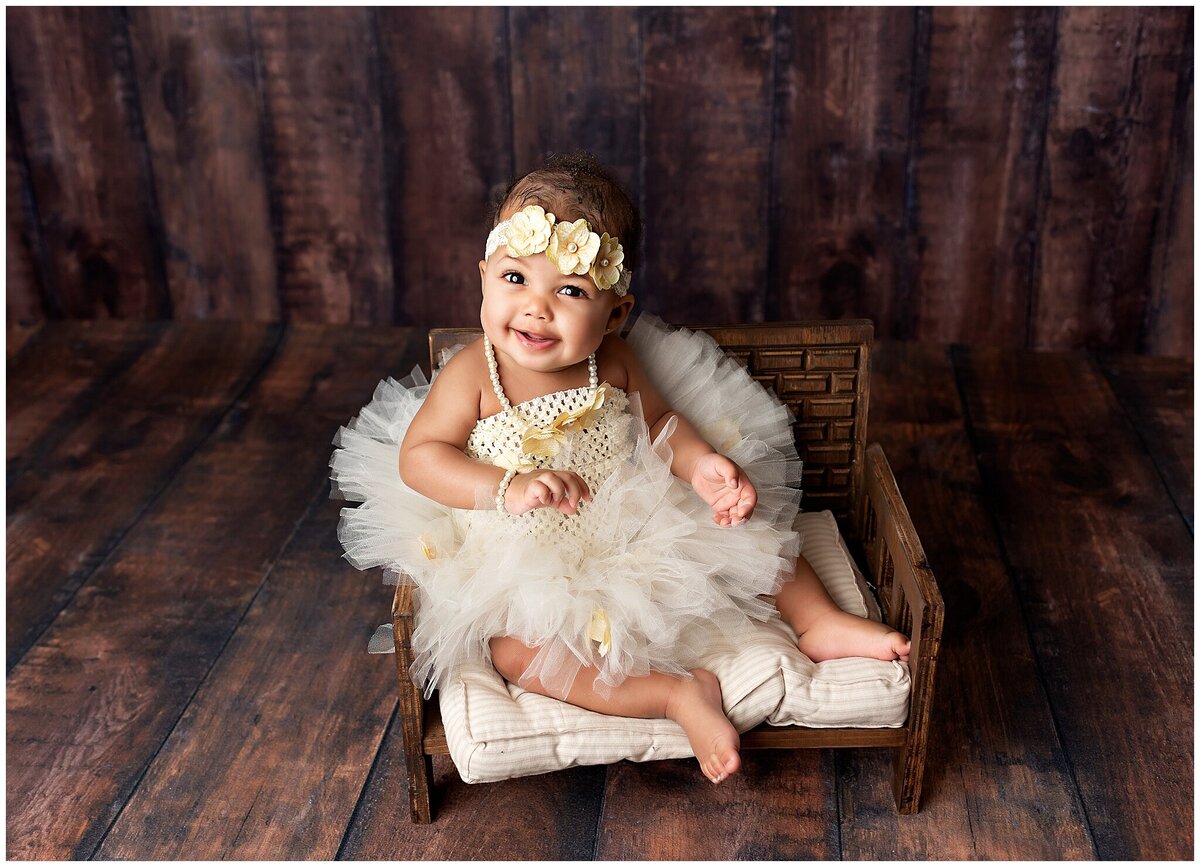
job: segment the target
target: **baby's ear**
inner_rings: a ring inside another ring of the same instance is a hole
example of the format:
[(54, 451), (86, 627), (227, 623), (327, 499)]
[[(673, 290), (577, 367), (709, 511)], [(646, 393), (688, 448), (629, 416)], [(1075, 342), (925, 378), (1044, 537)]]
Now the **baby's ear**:
[(481, 279), (481, 286), (482, 288), (482, 283), (485, 277), (486, 269), (486, 260), (481, 259), (479, 263), (479, 267)]
[(612, 333), (618, 331), (633, 308), (635, 301), (634, 296), (628, 293), (624, 296), (620, 297), (610, 312), (608, 322), (606, 328), (606, 333)]

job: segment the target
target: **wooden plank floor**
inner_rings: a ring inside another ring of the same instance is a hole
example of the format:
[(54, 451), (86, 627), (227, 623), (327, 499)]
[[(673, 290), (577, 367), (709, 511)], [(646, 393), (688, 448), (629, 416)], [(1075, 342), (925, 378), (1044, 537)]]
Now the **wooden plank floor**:
[(386, 375), (403, 376), (424, 359), (425, 336), (410, 329), (76, 321), (9, 332), (7, 351), (7, 856), (25, 859), (1186, 859), (1193, 850), (1193, 368), (1186, 360), (879, 343), (873, 359), (869, 439), (883, 444), (945, 597), (946, 616), (922, 813), (901, 817), (892, 809), (889, 750), (746, 751), (743, 773), (715, 788), (689, 760), (582, 768), (495, 784), (463, 785), (446, 757), (434, 758), (436, 822), (410, 825), (392, 659), (364, 653), (372, 626), (388, 619), (391, 590), (341, 560), (335, 530), (340, 502), (328, 500), (329, 441)]

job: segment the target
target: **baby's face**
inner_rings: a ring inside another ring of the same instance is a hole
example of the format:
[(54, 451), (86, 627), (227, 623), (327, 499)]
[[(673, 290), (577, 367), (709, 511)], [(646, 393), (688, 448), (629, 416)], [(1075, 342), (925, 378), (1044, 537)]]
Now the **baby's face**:
[(582, 362), (599, 347), (606, 333), (619, 327), (634, 303), (631, 294), (618, 299), (612, 290), (599, 290), (589, 275), (563, 275), (544, 253), (512, 258), (503, 244), (488, 260), (479, 262), (482, 284), (481, 324), (496, 350), (512, 358), (520, 367), (541, 372), (560, 371)]

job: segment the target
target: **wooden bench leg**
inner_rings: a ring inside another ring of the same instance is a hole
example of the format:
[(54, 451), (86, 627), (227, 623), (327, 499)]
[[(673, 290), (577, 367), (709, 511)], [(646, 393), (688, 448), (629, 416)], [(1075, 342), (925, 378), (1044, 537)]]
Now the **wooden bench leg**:
[(924, 743), (914, 743), (915, 739), (911, 730), (905, 744), (897, 749), (893, 769), (893, 791), (898, 813), (906, 815), (918, 814), (925, 759)]
[(412, 618), (410, 612), (400, 612), (394, 619), (397, 676), (404, 751), (407, 771), (411, 818), (414, 824), (428, 824), (432, 822), (432, 757), (424, 752), (424, 700), (421, 690), (410, 679), (409, 669), (412, 662), (411, 640)]
[(414, 824), (430, 824), (432, 820), (431, 792), (432, 788), (432, 757), (424, 753), (414, 756), (408, 747), (408, 742), (406, 737), (405, 744), (411, 819)]

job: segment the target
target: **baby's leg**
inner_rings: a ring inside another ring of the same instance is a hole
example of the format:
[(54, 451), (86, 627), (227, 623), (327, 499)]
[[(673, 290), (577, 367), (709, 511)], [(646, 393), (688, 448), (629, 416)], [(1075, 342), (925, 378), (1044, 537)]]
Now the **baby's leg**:
[[(740, 768), (740, 739), (737, 731), (724, 714), (719, 683), (713, 674), (703, 669), (692, 669), (694, 679), (689, 680), (655, 672), (643, 677), (628, 677), (604, 699), (591, 688), (598, 669), (594, 667), (584, 667), (579, 672), (565, 700), (579, 707), (611, 715), (640, 718), (670, 718), (681, 725), (706, 776), (717, 784)], [(516, 683), (537, 652), (512, 636), (497, 636), (489, 640), (494, 667), (510, 682)], [(561, 699), (561, 695), (548, 691), (537, 678), (518, 683), (523, 689)]]
[(910, 645), (904, 635), (883, 624), (845, 612), (837, 607), (809, 563), (802, 556), (797, 559), (795, 574), (773, 598), (781, 615), (797, 632), (799, 649), (814, 662), (830, 659), (857, 656), (888, 660), (897, 659), (907, 661)]

